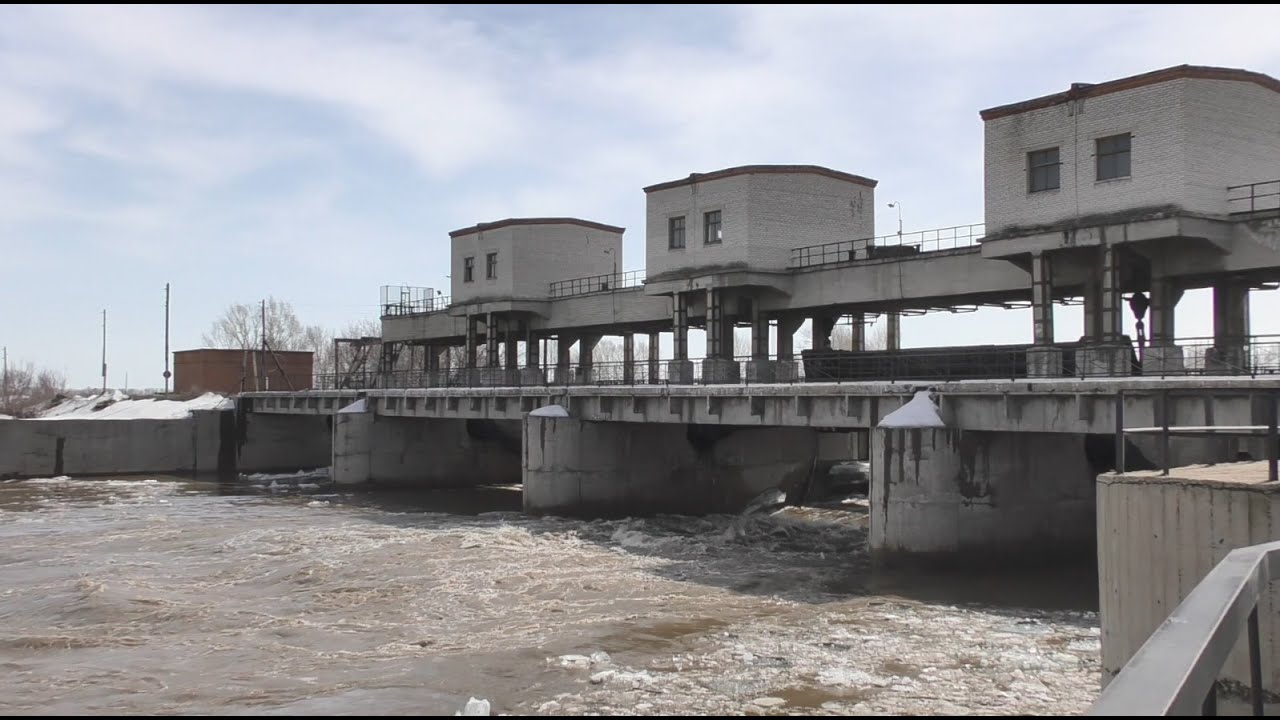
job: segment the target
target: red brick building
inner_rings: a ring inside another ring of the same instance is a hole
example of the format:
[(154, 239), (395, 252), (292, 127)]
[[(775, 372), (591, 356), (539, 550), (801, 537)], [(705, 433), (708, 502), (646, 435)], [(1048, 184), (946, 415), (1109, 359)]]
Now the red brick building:
[[(229, 394), (257, 390), (302, 390), (312, 388), (313, 356), (312, 351), (277, 351), (264, 353), (256, 350), (222, 349), (197, 349), (174, 352), (174, 393), (200, 393), (209, 391)], [(265, 369), (260, 369), (265, 360)]]

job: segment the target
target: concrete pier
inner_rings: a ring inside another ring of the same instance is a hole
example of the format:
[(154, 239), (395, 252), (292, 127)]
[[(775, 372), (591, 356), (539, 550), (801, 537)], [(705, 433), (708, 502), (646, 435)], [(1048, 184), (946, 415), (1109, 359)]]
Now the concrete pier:
[(691, 425), (594, 422), (576, 418), (528, 416), (524, 429), (523, 454), (524, 507), (528, 513), (594, 517), (638, 516), (659, 513), (699, 514), (740, 511), (761, 493), (772, 488), (798, 488), (808, 481), (818, 455), (818, 432), (804, 428), (741, 428)]
[(872, 431), (871, 527), (870, 545), (874, 553), (886, 560), (906, 555), (928, 558), (979, 560), (1006, 559), (1022, 554), (1039, 559), (1052, 555), (1092, 555), (1094, 534), (1093, 479), (1098, 472), (1089, 464), (1083, 436), (1054, 433), (1000, 433), (924, 428), (878, 429)]

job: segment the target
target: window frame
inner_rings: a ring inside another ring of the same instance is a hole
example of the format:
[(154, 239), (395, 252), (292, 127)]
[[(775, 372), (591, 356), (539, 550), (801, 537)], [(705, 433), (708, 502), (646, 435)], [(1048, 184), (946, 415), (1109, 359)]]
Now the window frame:
[[(704, 217), (703, 230), (704, 228), (704, 245), (718, 245), (723, 243), (723, 217), (721, 209), (707, 211), (703, 213)], [(714, 241), (711, 236), (711, 230), (713, 223), (710, 221), (713, 214), (715, 218), (714, 226), (716, 231), (716, 236)]]
[[(1121, 133), (1095, 139), (1095, 182), (1104, 182), (1132, 177), (1132, 133)], [(1121, 140), (1125, 141), (1123, 150), (1111, 149), (1104, 151), (1103, 146), (1105, 142)], [(1113, 174), (1103, 177), (1104, 162), (1109, 165)], [(1124, 172), (1120, 173), (1121, 158), (1123, 158)]]
[[(1027, 194), (1034, 194), (1052, 191), (1061, 189), (1061, 146), (1054, 146), (1026, 152)], [(1047, 157), (1047, 153), (1054, 153), (1055, 158), (1054, 162), (1036, 162), (1036, 156), (1043, 155)], [(1038, 173), (1044, 173), (1045, 186), (1037, 187), (1036, 179), (1042, 176)], [(1050, 171), (1052, 171), (1053, 178), (1056, 182), (1052, 186), (1048, 185)]]
[(486, 279), (491, 280), (497, 279), (498, 265), (498, 252), (495, 251), (486, 253)]
[(463, 279), (464, 282), (469, 283), (474, 281), (474, 266), (475, 256), (464, 256)]
[[(685, 249), (687, 245), (687, 227), (686, 216), (682, 215), (672, 216), (668, 218), (668, 243), (669, 249)], [(676, 245), (677, 229), (679, 233), (679, 244)]]

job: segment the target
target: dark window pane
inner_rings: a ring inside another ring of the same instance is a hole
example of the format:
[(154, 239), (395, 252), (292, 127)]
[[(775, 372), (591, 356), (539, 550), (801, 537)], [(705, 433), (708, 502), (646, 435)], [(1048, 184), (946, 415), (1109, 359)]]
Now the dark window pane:
[(685, 217), (675, 217), (669, 219), (669, 248), (685, 248)]
[(704, 240), (705, 244), (716, 244), (720, 243), (722, 238), (721, 231), (721, 211), (712, 211), (706, 213), (704, 217)]
[(1131, 173), (1131, 135), (1127, 134), (1097, 139), (1096, 147), (1097, 180), (1106, 180), (1118, 178), (1129, 177)]
[(1059, 148), (1028, 152), (1028, 192), (1038, 192), (1060, 188), (1060, 177)]

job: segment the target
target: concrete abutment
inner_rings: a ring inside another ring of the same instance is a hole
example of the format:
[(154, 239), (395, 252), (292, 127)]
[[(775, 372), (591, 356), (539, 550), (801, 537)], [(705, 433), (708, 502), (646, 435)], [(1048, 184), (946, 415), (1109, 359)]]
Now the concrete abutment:
[(341, 485), (365, 484), (413, 486), (427, 488), (466, 487), (489, 484), (512, 484), (520, 482), (520, 442), (519, 423), (514, 421), (429, 419), (386, 416), (362, 411), (338, 413), (334, 422), (332, 468), (334, 482)]

